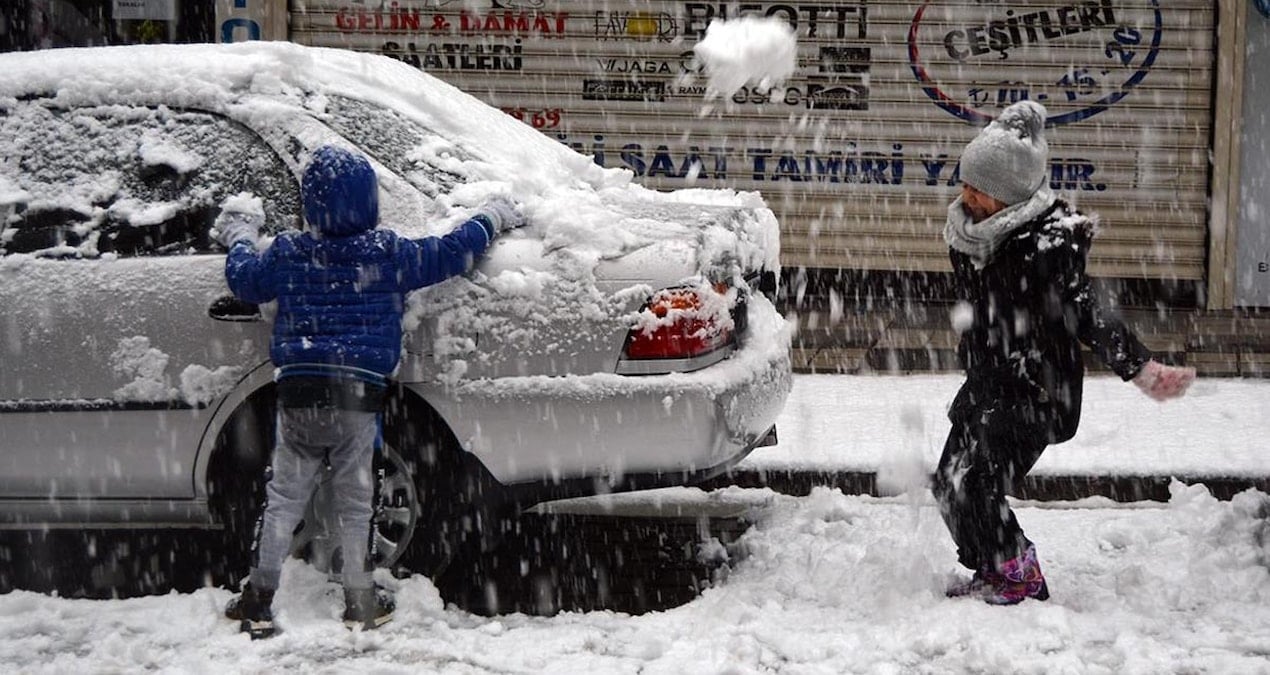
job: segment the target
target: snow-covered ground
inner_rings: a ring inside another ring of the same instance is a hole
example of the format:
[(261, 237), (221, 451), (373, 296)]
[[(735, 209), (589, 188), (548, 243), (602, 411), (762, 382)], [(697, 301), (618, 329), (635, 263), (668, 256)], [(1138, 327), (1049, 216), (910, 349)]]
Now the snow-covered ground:
[[(112, 601), (66, 600), (20, 591), (0, 596), (0, 663), (7, 672), (40, 673), (163, 672), (486, 673), (1270, 673), (1270, 497), (1249, 491), (1230, 502), (1216, 501), (1203, 487), (1174, 484), (1171, 502), (1119, 505), (1098, 499), (1075, 503), (1019, 504), (1018, 517), (1038, 547), (1053, 595), (1051, 601), (1004, 608), (942, 597), (942, 589), (957, 568), (951, 543), (927, 493), (919, 490), (884, 500), (821, 490), (803, 499), (738, 488), (710, 496), (686, 489), (620, 499), (731, 500), (752, 503), (757, 524), (743, 537), (728, 577), (685, 606), (638, 616), (604, 612), (482, 618), (444, 606), (432, 583), (421, 577), (395, 582), (399, 607), (395, 621), (377, 632), (349, 633), (339, 623), (340, 593), (320, 574), (298, 562), (289, 564), (279, 602), (282, 633), (271, 640), (252, 642), (219, 614), (231, 591), (209, 588), (189, 594)], [(1050, 449), (1046, 462), (1053, 471), (1136, 466), (1102, 463), (1107, 454), (1183, 469), (1236, 468), (1265, 475), (1256, 450), (1270, 425), (1265, 413), (1270, 383), (1204, 379), (1187, 399), (1138, 409), (1136, 389), (1109, 379), (1091, 381), (1085, 426), (1073, 443)], [(810, 464), (881, 468), (886, 448), (916, 458), (942, 444), (941, 413), (959, 380), (953, 376), (903, 377), (801, 376), (781, 422), (781, 444), (752, 456), (750, 463), (788, 463), (800, 455)]]

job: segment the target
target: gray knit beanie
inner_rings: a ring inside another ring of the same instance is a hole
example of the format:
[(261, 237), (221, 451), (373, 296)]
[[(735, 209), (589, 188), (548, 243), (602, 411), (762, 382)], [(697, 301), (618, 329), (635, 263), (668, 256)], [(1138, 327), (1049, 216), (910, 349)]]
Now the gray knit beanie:
[(1047, 111), (1041, 104), (1031, 101), (1021, 101), (1008, 107), (966, 146), (960, 160), (960, 177), (963, 182), (1009, 206), (1028, 200), (1046, 181), (1048, 172), (1048, 146), (1043, 134)]

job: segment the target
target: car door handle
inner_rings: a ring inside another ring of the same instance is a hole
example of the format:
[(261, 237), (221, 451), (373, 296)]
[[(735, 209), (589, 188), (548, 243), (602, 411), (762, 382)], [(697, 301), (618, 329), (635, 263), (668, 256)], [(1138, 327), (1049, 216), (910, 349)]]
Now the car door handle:
[(226, 295), (215, 300), (208, 308), (208, 315), (215, 320), (235, 322), (250, 322), (261, 321), (263, 317), (257, 304), (245, 302), (231, 295)]

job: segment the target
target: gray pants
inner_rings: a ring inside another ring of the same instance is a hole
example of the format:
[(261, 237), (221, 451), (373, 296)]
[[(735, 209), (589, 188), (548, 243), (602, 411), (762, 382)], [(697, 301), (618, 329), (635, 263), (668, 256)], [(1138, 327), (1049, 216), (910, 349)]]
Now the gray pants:
[(278, 435), (266, 487), (267, 500), (263, 516), (258, 526), (256, 560), (250, 574), (251, 583), (258, 588), (277, 589), (282, 565), (289, 554), (295, 528), (304, 517), (307, 506), (327, 464), (333, 503), (332, 522), (337, 530), (343, 558), (342, 581), (345, 589), (369, 589), (373, 584), (368, 550), (374, 491), (373, 456), (377, 427), (377, 413), (333, 408), (282, 408), (278, 412)]

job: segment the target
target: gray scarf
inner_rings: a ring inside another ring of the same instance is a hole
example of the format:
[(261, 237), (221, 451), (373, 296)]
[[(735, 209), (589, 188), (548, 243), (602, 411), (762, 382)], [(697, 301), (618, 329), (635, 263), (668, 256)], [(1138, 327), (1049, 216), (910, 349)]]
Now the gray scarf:
[(991, 260), (1002, 242), (1013, 232), (1042, 214), (1054, 203), (1056, 196), (1048, 186), (1041, 186), (1030, 199), (1008, 207), (980, 222), (974, 223), (963, 207), (963, 202), (960, 196), (948, 207), (947, 219), (943, 233), (946, 243), (954, 249), (969, 256), (976, 269), (983, 269)]

